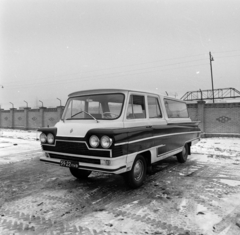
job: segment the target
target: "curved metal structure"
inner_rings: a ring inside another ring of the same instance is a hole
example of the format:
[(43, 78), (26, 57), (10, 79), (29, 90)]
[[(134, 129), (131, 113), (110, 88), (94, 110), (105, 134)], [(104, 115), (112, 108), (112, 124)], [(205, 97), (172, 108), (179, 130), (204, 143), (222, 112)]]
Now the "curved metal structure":
[(211, 89), (207, 90), (204, 90), (192, 91), (187, 92), (180, 98), (185, 101), (204, 100), (208, 100), (219, 99), (236, 98), (240, 98), (240, 91), (234, 88), (225, 88), (221, 89), (215, 89), (212, 91)]

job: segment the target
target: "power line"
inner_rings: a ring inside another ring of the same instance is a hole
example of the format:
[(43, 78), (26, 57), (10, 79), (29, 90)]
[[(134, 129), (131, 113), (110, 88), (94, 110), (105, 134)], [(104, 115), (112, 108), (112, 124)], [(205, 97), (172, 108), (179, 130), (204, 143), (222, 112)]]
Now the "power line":
[[(144, 71), (140, 73), (144, 73), (148, 73), (156, 71), (168, 70), (171, 69), (186, 68), (186, 67), (182, 67), (156, 70), (152, 71), (145, 71), (145, 70), (161, 68), (167, 67), (169, 66), (180, 65), (193, 62), (205, 60), (206, 59), (196, 59), (198, 60), (193, 60), (174, 63), (166, 64), (164, 65), (154, 66), (138, 69), (134, 69), (117, 72), (102, 74), (86, 76), (82, 77), (84, 78), (79, 78), (71, 79), (65, 78), (60, 80), (54, 81), (47, 81), (48, 84), (52, 83), (56, 84), (56, 82), (59, 84), (63, 82), (67, 82), (71, 81), (80, 80), (82, 81), (87, 79), (91, 79), (104, 76), (105, 79), (107, 75), (113, 77), (117, 75), (117, 77), (121, 77), (129, 75), (139, 74), (139, 73), (133, 73), (129, 74), (130, 73), (128, 72), (140, 71)], [(46, 81), (43, 81), (43, 77), (40, 82), (29, 83), (24, 85), (22, 83), (18, 85), (16, 82), (8, 83), (4, 84), (6, 88), (7, 84), (7, 88), (22, 87), (24, 88), (43, 84), (46, 84)], [(168, 61), (178, 59), (193, 57), (198, 56), (205, 55), (207, 54), (196, 54), (198, 55), (194, 55), (182, 57), (178, 57), (169, 59), (159, 60), (154, 62), (150, 62), (142, 63), (131, 65), (122, 66), (109, 68), (109, 69), (113, 69), (127, 67), (152, 63), (163, 61)], [(63, 77), (67, 76), (90, 73), (96, 71), (104, 71), (107, 69), (98, 69), (100, 70), (95, 70), (82, 72), (74, 73), (70, 74), (60, 75), (54, 79), (58, 79), (59, 77)], [(232, 56), (223, 56), (217, 57), (215, 58), (233, 57), (240, 56), (240, 55), (234, 55)], [(224, 53), (236, 51), (240, 51), (240, 50), (231, 50), (233, 51), (217, 52), (213, 52), (216, 53)], [(48, 79), (52, 79), (54, 77), (45, 77)], [(195, 66), (199, 66), (197, 65), (192, 65)], [(189, 66), (187, 67), (192, 67), (193, 66)], [(125, 73), (129, 73), (127, 74), (123, 74)], [(204, 64), (199, 64), (202, 65)]]
[[(169, 64), (158, 66), (149, 67), (145, 68), (138, 69), (128, 70), (117, 72), (109, 73), (101, 75), (87, 76), (90, 78), (92, 77), (105, 76), (119, 74), (129, 72), (140, 71), (148, 69), (161, 68), (168, 67), (166, 66), (179, 65), (189, 63), (197, 61), (201, 61), (206, 59), (199, 59), (197, 60), (187, 61), (180, 63), (175, 63)], [(70, 79), (61, 79), (63, 80), (58, 80), (58, 82), (64, 80), (70, 81), (68, 80)], [(41, 83), (45, 83), (44, 81)], [(32, 84), (36, 84), (35, 82)], [(8, 83), (11, 84), (13, 83)], [(65, 76), (67, 76), (66, 74)], [(14, 84), (16, 84), (15, 82)], [(6, 87), (6, 84), (5, 85)]]
[[(81, 75), (86, 73), (90, 73), (100, 71), (104, 71), (108, 69), (112, 69), (128, 67), (140, 65), (155, 63), (162, 61), (166, 61), (180, 59), (194, 57), (204, 55), (208, 55), (205, 53), (201, 54), (199, 54), (181, 57), (172, 58), (160, 60), (149, 62), (135, 64), (122, 66), (107, 68), (103, 69), (99, 69), (90, 71), (85, 71), (74, 73), (67, 74), (63, 75), (59, 75), (56, 79), (60, 77), (77, 75)], [(206, 59), (197, 59), (199, 60), (195, 60), (180, 62), (169, 64), (157, 66), (143, 68), (141, 69), (140, 70), (152, 69), (153, 68), (163, 67), (167, 66), (176, 65), (198, 61), (204, 60)], [(112, 74), (119, 74), (124, 72), (139, 71), (139, 70), (140, 69), (134, 69), (132, 70), (122, 71), (118, 72), (108, 73), (109, 74), (104, 74), (104, 76)], [(240, 50), (231, 50), (232, 51), (213, 52), (216, 53), (224, 53), (236, 51), (240, 51)], [(234, 55), (232, 56), (227, 56), (215, 57), (218, 58), (231, 57), (240, 56), (240, 55)], [(6, 86), (7, 85), (14, 84), (15, 86), (16, 82), (9, 82), (11, 83), (7, 83), (3, 84)], [(42, 80), (47, 79), (52, 79), (53, 77), (54, 76), (42, 78)], [(101, 75), (94, 75), (97, 76), (103, 76)], [(64, 78), (63, 80), (65, 80)], [(47, 82), (49, 82), (48, 80)], [(59, 83), (59, 80), (58, 81)]]
[(216, 52), (217, 51), (212, 52), (216, 54), (217, 53), (223, 53), (234, 52), (238, 51), (239, 53), (240, 50), (230, 50), (228, 51), (222, 51)]
[[(104, 69), (100, 69), (88, 71), (82, 71), (80, 72), (67, 74), (63, 75), (59, 75), (58, 77), (64, 76), (75, 75), (86, 73), (90, 73), (94, 72), (101, 71), (109, 70), (118, 68), (129, 67), (134, 66), (147, 64), (152, 63), (157, 63), (157, 62), (173, 60), (179, 59), (192, 57), (204, 55), (208, 55), (206, 54), (198, 54), (196, 55), (187, 56), (183, 57), (179, 57), (167, 59), (165, 59), (149, 62), (135, 64), (122, 66), (106, 68)], [(145, 68), (142, 69), (148, 69), (158, 67), (162, 67), (167, 66), (180, 64), (185, 63), (190, 63), (195, 61), (204, 60), (206, 59), (199, 59), (197, 60), (193, 60), (189, 61), (179, 62), (171, 64), (168, 64), (160, 66), (157, 66)], [(43, 78), (41, 79), (47, 79), (52, 78), (52, 76), (50, 77), (51, 76)], [(6, 84), (8, 85), (14, 83), (15, 85), (15, 82), (11, 82), (9, 83), (5, 83), (6, 86)], [(125, 72), (127, 72), (126, 70)], [(121, 73), (120, 71), (119, 73)]]
[[(56, 81), (48, 81), (47, 84), (48, 86), (52, 84), (54, 85), (58, 84), (67, 83), (78, 80), (76, 81), (79, 81), (77, 82), (84, 81), (91, 79), (91, 81), (94, 80), (105, 79), (112, 78), (116, 78), (121, 77), (134, 75), (139, 74), (155, 72), (167, 70), (170, 70), (188, 68), (204, 65), (207, 65), (207, 63), (203, 63), (205, 64), (200, 64), (189, 66), (180, 67), (176, 68), (161, 69), (150, 71), (140, 71), (142, 72), (124, 74), (126, 71), (121, 72), (117, 73), (103, 74), (101, 75), (89, 76), (81, 78), (65, 79), (60, 80)], [(22, 89), (34, 86), (38, 86), (42, 84), (46, 86), (46, 82), (41, 82), (35, 83), (37, 82), (29, 84), (23, 85), (21, 82), (20, 86), (22, 86), (21, 90)], [(16, 89), (20, 89), (18, 84), (13, 86), (9, 86), (8, 88)], [(132, 70), (135, 71), (139, 71), (137, 70)], [(102, 77), (104, 78), (101, 78)]]
[(218, 58), (225, 58), (232, 57), (236, 57), (240, 56), (240, 55), (235, 55), (233, 56), (225, 56), (215, 57)]

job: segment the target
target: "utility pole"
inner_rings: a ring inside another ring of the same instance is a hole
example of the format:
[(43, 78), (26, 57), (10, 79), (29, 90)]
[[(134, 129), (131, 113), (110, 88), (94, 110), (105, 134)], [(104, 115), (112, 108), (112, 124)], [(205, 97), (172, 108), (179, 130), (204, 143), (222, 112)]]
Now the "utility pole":
[(214, 91), (213, 78), (212, 65), (212, 61), (214, 61), (214, 59), (211, 54), (211, 52), (209, 52), (210, 65), (211, 75), (212, 89), (213, 102), (214, 104)]

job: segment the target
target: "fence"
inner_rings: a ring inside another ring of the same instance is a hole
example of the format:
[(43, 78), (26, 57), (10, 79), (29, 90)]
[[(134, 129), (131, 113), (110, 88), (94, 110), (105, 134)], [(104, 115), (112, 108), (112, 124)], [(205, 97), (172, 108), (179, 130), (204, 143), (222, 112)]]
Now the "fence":
[(55, 108), (48, 108), (42, 107), (38, 109), (24, 108), (24, 110), (18, 110), (14, 108), (13, 108), (9, 110), (5, 110), (1, 109), (0, 112), (0, 127), (3, 128), (24, 129), (26, 130), (37, 129), (41, 127), (54, 126), (60, 119), (61, 118), (64, 107), (65, 106), (59, 106)]
[(204, 101), (199, 101), (195, 104), (188, 104), (189, 114), (192, 120), (197, 121), (197, 120), (201, 122), (199, 126), (204, 134), (205, 137), (221, 136), (225, 136), (240, 137), (240, 102), (236, 103), (207, 103)]

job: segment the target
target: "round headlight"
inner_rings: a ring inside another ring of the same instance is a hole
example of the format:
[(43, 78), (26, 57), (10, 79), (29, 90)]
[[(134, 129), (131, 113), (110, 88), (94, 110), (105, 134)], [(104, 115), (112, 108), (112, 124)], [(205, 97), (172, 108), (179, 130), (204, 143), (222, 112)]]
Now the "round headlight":
[(55, 143), (54, 142), (54, 138), (53, 134), (49, 133), (47, 136), (47, 140), (49, 144)]
[(47, 139), (47, 136), (43, 133), (40, 134), (40, 139), (41, 143), (46, 143)]
[(91, 147), (95, 148), (98, 147), (100, 141), (98, 137), (94, 135), (92, 135), (89, 140), (89, 142), (91, 146)]
[(107, 136), (103, 136), (101, 139), (101, 146), (104, 148), (109, 148), (112, 144), (112, 139)]

